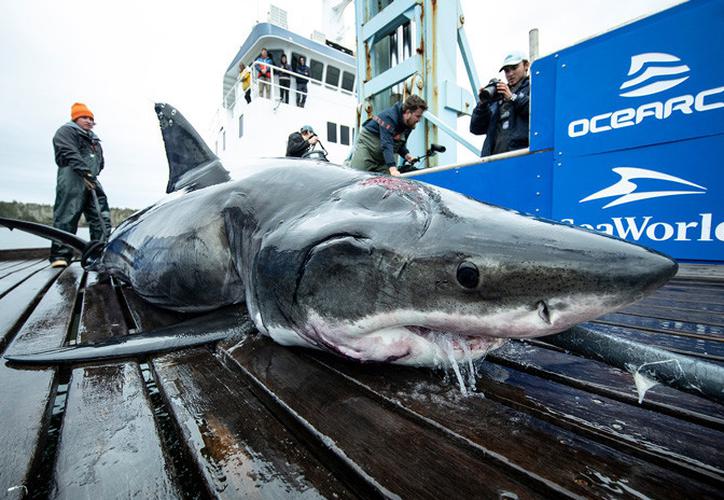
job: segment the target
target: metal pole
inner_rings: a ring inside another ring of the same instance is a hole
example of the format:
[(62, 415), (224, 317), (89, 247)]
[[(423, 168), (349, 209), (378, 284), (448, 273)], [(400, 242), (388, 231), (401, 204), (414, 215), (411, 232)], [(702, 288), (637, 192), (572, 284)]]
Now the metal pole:
[(534, 28), (529, 31), (529, 56), (530, 60), (528, 61), (532, 64), (538, 57), (539, 53), (539, 32), (537, 28)]
[(105, 220), (102, 215), (100, 206), (99, 202), (95, 188), (91, 189), (89, 187), (91, 195), (96, 213), (100, 220), (102, 231), (103, 237), (102, 242), (108, 242), (109, 232), (107, 226), (106, 228)]

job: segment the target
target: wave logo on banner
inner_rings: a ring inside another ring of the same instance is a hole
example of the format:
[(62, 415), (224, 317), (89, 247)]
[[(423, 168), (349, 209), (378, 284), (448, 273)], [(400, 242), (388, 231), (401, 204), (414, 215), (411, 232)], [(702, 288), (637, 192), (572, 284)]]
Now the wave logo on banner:
[[(653, 170), (630, 167), (616, 167), (611, 170), (622, 178), (618, 182), (580, 200), (579, 203), (615, 196), (619, 196), (602, 208), (606, 208), (647, 199), (669, 196), (695, 194), (705, 194), (707, 188), (677, 177)], [(636, 191), (640, 186), (631, 180), (641, 180), (644, 179), (662, 181), (667, 181), (677, 185), (678, 190)], [(682, 186), (697, 188), (697, 190), (682, 190)]]
[(690, 68), (674, 55), (663, 53), (645, 53), (632, 56), (628, 75), (629, 79), (620, 86), (620, 97), (641, 97), (661, 92), (672, 88), (688, 79)]

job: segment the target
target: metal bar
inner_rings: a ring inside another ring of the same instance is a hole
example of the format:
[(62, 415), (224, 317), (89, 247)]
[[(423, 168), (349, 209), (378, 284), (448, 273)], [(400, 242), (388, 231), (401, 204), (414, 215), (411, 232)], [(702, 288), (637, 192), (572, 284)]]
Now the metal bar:
[(107, 242), (109, 235), (109, 231), (106, 225), (105, 220), (102, 213), (97, 194), (94, 187), (90, 189), (90, 191), (94, 207), (97, 215), (100, 220), (102, 231), (103, 242)]
[(529, 31), (529, 61), (531, 65), (538, 57), (539, 51), (539, 32), (537, 28), (534, 28)]
[(453, 129), (446, 124), (435, 115), (428, 110), (423, 115), (426, 119), (448, 134), (452, 138), (460, 143), (472, 152), (479, 155), (481, 148), (474, 145), (458, 134), (456, 130)]
[(357, 49), (356, 56), (356, 68), (357, 72), (356, 85), (358, 100), (358, 104), (355, 115), (355, 127), (358, 131), (363, 121), (362, 116), (362, 109), (366, 108), (367, 104), (367, 96), (364, 92), (364, 84), (371, 76), (369, 71), (371, 67), (370, 58), (367, 52), (368, 44), (362, 39), (362, 30), (367, 20), (366, 12), (367, 14), (368, 3), (360, 0), (354, 2), (355, 12), (355, 29)]
[[(480, 88), (480, 85), (471, 50), (465, 33), (464, 26), (461, 24), (457, 30), (457, 36), (458, 44), (465, 67), (469, 82), (472, 88), (472, 93), (475, 97), (477, 102), (478, 92)], [(458, 2), (458, 11), (462, 12), (459, 5)]]
[(407, 59), (400, 64), (387, 70), (369, 81), (363, 84), (363, 95), (368, 98), (404, 80), (418, 72), (418, 69), (422, 63), (421, 56), (416, 54), (412, 57)]
[(412, 16), (407, 14), (409, 10), (421, 3), (421, 0), (395, 0), (388, 6), (367, 22), (362, 25), (361, 33), (363, 42), (367, 42), (371, 43), (392, 33), (400, 26), (408, 21)]
[(470, 116), (476, 104), (476, 99), (464, 89), (458, 86), (454, 81), (446, 80), (442, 84), (444, 99), (443, 104), (446, 109), (453, 110), (460, 114), (464, 114)]
[(517, 150), (484, 157), (472, 162), (461, 163), (457, 163), (418, 170), (408, 173), (402, 174), (402, 176), (411, 177), (432, 173), (469, 167), (511, 158), (532, 154), (528, 147), (523, 149)]

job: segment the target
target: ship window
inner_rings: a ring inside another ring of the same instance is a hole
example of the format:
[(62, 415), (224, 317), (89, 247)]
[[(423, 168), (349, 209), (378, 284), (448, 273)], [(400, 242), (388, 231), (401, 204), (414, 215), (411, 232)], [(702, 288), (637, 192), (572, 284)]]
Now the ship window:
[(348, 126), (340, 125), (340, 143), (344, 145), (349, 145), (350, 143), (350, 129)]
[(281, 59), (281, 55), (284, 54), (284, 50), (280, 49), (267, 49), (268, 54), (269, 56), (272, 60), (274, 65), (277, 66), (280, 64)]
[(342, 74), (342, 83), (341, 85), (343, 89), (351, 92), (353, 90), (354, 86), (355, 74), (345, 71)]
[(315, 60), (310, 60), (309, 64), (310, 68), (311, 78), (320, 81), (322, 80), (323, 70), (324, 65), (320, 62)]
[(327, 122), (327, 138), (328, 142), (335, 143), (337, 142), (337, 128), (336, 123), (331, 122)]
[(244, 122), (244, 116), (243, 114), (239, 116), (238, 125), (239, 129), (239, 133), (238, 137), (240, 138), (243, 136), (244, 130), (244, 126), (243, 128)]
[(326, 80), (324, 81), (329, 85), (337, 87), (339, 83), (340, 70), (334, 66), (328, 65), (327, 68)]
[(226, 131), (222, 129), (222, 151), (225, 151), (226, 147)]

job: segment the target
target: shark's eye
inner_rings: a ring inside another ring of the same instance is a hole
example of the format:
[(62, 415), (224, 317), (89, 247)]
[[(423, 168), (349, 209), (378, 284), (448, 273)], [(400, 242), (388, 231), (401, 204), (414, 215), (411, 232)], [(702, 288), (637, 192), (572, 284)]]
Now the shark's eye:
[(464, 261), (457, 267), (457, 279), (461, 286), (469, 289), (473, 289), (477, 287), (479, 280), (479, 272), (477, 268), (472, 262)]

